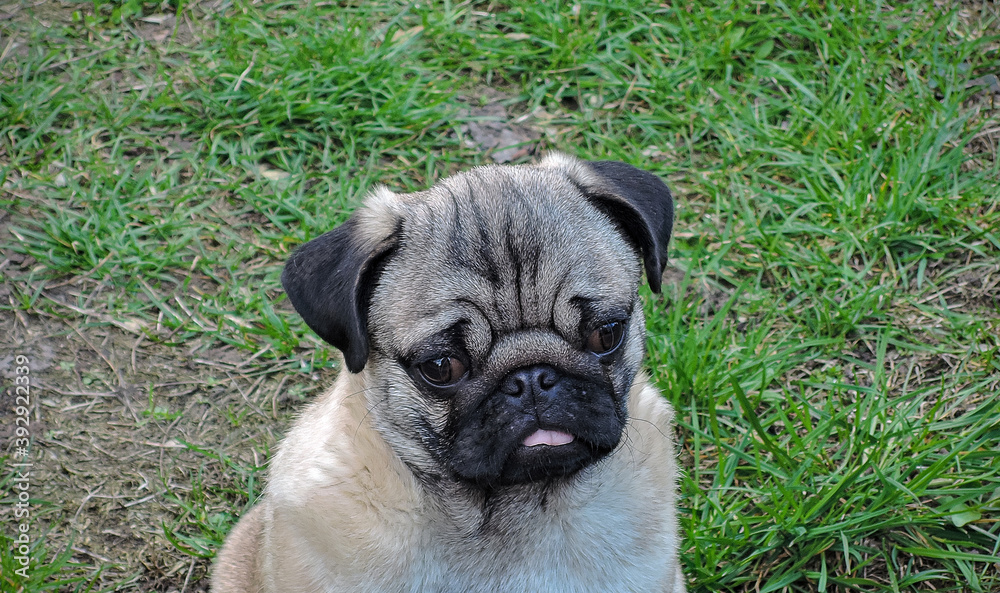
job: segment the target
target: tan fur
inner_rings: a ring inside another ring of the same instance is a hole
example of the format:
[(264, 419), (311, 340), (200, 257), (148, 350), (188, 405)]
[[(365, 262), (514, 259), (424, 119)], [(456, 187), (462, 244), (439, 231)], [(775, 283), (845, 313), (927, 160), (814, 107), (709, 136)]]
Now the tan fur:
[(214, 570), (213, 591), (240, 591), (246, 593), (262, 593), (264, 590), (260, 580), (261, 576), (258, 562), (263, 524), (261, 520), (265, 509), (265, 504), (259, 504), (243, 517), (227, 538), (225, 545), (216, 557)]

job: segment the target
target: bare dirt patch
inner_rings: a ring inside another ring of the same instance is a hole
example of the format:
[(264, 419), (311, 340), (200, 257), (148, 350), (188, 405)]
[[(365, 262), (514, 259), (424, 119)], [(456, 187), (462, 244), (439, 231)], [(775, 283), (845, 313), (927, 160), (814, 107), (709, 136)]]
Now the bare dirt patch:
[(470, 102), (470, 106), (460, 111), (464, 122), (460, 127), (461, 133), (469, 135), (464, 144), (469, 148), (476, 148), (490, 155), (495, 163), (509, 163), (523, 158), (535, 152), (535, 143), (542, 135), (532, 125), (535, 121), (530, 113), (516, 118), (511, 117), (505, 104), (511, 99), (495, 89), (485, 88), (466, 99)]
[[(12, 418), (14, 360), (19, 354), (28, 357), (32, 390), (32, 496), (40, 516), (32, 527), (35, 538), (44, 533), (49, 550), (72, 549), (77, 561), (106, 567), (97, 585), (131, 584), (142, 590), (205, 591), (208, 560), (186, 553), (171, 543), (165, 534), (196, 535), (198, 525), (214, 523), (224, 530), (246, 504), (246, 477), (232, 468), (259, 469), (288, 421), (292, 404), (314, 388), (288, 385), (295, 361), (247, 362), (248, 356), (228, 348), (202, 349), (197, 352), (157, 344), (108, 324), (6, 312), (0, 313), (0, 332), (10, 337), (0, 349), (0, 373), (5, 385), (0, 401), (0, 417)], [(3, 504), (0, 514), (7, 522), (13, 508)]]

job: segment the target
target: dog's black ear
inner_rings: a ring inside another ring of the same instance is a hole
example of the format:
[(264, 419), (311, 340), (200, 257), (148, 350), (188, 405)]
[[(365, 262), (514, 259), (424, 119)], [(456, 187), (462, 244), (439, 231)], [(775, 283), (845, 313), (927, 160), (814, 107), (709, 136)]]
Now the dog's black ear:
[(364, 240), (359, 231), (359, 219), (353, 215), (345, 223), (297, 248), (287, 263), (282, 274), (281, 281), (292, 305), (311, 329), (324, 340), (342, 351), (348, 370), (356, 374), (364, 368), (369, 354), (369, 343), (367, 326), (369, 301), (382, 263), (395, 246), (394, 242), (386, 240), (374, 245)]
[(668, 244), (671, 235), (674, 217), (674, 204), (670, 190), (658, 176), (625, 163), (614, 161), (590, 161), (585, 164), (601, 179), (599, 184), (586, 184), (585, 192), (595, 205), (611, 217), (642, 254), (648, 283), (653, 292), (660, 292), (662, 273), (667, 262)]

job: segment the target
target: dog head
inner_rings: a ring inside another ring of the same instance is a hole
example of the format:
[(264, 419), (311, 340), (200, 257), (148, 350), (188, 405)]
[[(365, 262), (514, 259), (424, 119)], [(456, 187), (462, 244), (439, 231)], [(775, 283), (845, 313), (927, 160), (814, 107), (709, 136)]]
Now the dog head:
[(627, 396), (644, 352), (644, 318), (636, 290), (644, 269), (651, 288), (658, 292), (673, 221), (673, 202), (667, 186), (654, 175), (619, 162), (586, 162), (554, 153), (536, 165), (480, 167), (445, 179), (426, 191), (402, 195), (378, 188), (344, 224), (300, 247), (289, 261), (281, 280), (294, 307), (319, 336), (342, 351), (348, 371), (367, 374), (364, 383), (376, 427), (410, 469), (423, 480), (452, 479), (482, 488), (564, 479), (607, 455), (619, 444), (627, 419)]

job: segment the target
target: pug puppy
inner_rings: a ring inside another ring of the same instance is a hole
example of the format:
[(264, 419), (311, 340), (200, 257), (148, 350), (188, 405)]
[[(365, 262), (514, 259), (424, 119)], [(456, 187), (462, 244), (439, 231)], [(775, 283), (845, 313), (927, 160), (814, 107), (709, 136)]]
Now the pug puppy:
[(214, 593), (369, 592), (403, 593), (683, 592), (686, 584), (678, 561), (675, 458), (671, 408), (640, 370), (645, 334), (643, 311), (637, 290), (644, 268), (649, 287), (658, 292), (673, 221), (673, 202), (667, 186), (656, 176), (620, 162), (586, 162), (556, 153), (531, 166), (484, 166), (447, 178), (428, 190), (405, 195), (377, 188), (343, 225), (303, 245), (289, 260), (281, 279), (292, 305), (319, 336), (342, 351), (346, 367), (330, 390), (303, 413), (278, 448), (263, 497), (230, 534), (216, 561), (212, 583)]

